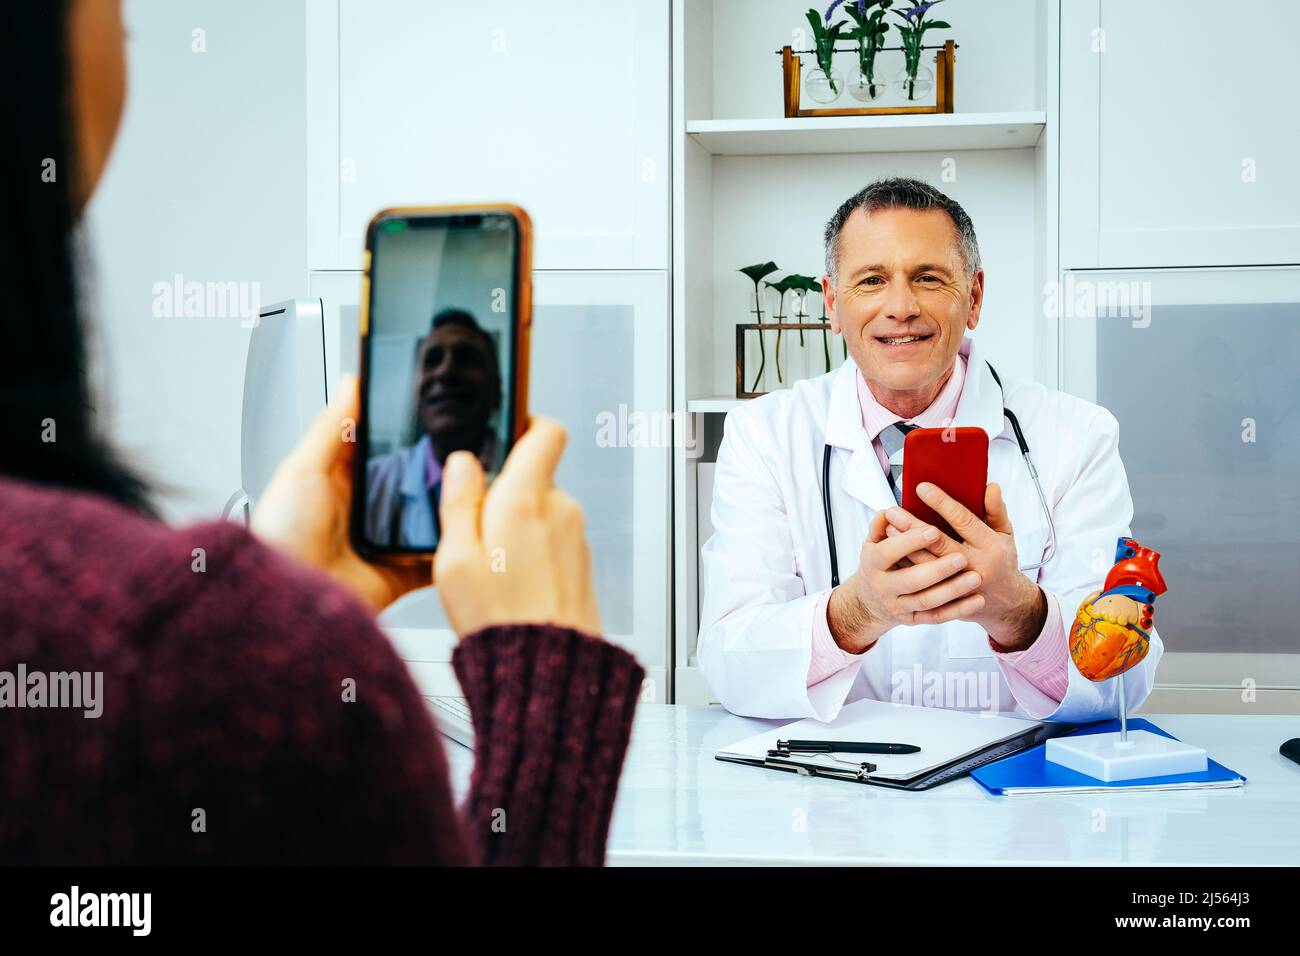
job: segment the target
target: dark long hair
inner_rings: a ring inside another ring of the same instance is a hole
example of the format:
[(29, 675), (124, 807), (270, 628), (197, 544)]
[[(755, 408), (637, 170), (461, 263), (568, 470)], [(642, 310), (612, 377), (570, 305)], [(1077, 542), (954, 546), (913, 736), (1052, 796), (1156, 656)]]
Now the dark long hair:
[(0, 3), (0, 122), (9, 142), (0, 152), (0, 180), (6, 213), (0, 221), (0, 474), (105, 495), (142, 513), (153, 515), (149, 485), (121, 461), (98, 430), (86, 366), (87, 342), (79, 304), (77, 231), (72, 190), (77, 179), (68, 30), (68, 0)]

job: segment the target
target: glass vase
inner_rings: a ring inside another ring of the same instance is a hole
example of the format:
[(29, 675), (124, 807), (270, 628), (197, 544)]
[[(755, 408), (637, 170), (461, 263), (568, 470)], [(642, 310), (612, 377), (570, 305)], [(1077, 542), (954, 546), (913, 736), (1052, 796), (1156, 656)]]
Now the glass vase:
[(851, 97), (860, 102), (871, 102), (877, 100), (886, 92), (888, 84), (882, 80), (869, 78), (865, 72), (858, 72), (848, 86), (848, 91)]
[(802, 88), (813, 101), (820, 104), (829, 104), (835, 102), (844, 88), (844, 79), (841, 71), (832, 68), (829, 78), (822, 68), (818, 67), (807, 70), (803, 80)]
[(933, 69), (925, 65), (919, 64), (913, 69), (906, 66), (898, 74), (895, 83), (902, 98), (910, 102), (927, 99), (934, 88), (935, 78)]

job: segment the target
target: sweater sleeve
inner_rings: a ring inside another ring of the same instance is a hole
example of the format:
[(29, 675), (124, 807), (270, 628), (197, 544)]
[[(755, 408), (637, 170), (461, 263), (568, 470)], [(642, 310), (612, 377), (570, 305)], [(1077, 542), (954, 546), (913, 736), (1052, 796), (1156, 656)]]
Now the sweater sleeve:
[(607, 642), (568, 629), (531, 625), (490, 628), (465, 638), (454, 652), (453, 665), (472, 712), (475, 735), (475, 767), (464, 811), (466, 839), (475, 862), (496, 865), (602, 865), (616, 791), (644, 671), (628, 652)]
[[(55, 708), (23, 708), (6, 717), (1, 766), (0, 860), (58, 865), (441, 864), (600, 861), (642, 670), (626, 652), (593, 638), (544, 626), (488, 630), (462, 643), (455, 656), (481, 735), (469, 827), (455, 806), (442, 739), (407, 669), (368, 607), (324, 575), (290, 560), (231, 522), (211, 522), (174, 529), (129, 513), (103, 498), (0, 479), (0, 640), (0, 659), (22, 662), (33, 671), (94, 673), (95, 718)], [(510, 814), (497, 824), (493, 807)]]

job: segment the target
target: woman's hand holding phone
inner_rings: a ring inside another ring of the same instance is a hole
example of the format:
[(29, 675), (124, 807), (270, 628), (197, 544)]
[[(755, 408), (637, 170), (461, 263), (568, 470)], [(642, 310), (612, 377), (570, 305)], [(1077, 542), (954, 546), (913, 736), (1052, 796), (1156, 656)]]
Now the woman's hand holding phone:
[(437, 580), (441, 602), (454, 629), (463, 636), (492, 625), (549, 623), (600, 636), (601, 628), (581, 507), (554, 485), (554, 474), (566, 441), (564, 429), (552, 420), (536, 417), (510, 454), (499, 478), (489, 488), (479, 460), (467, 452), (452, 454), (446, 462), (440, 508), (443, 536), (430, 571), (430, 564), (392, 565), (367, 562), (353, 549), (349, 537), (355, 423), (358, 412), (357, 380), (349, 376), (291, 454), (281, 463), (253, 515), (252, 530), (259, 537), (302, 563), (326, 573), (379, 611), (403, 595)]
[(439, 595), (451, 626), (463, 637), (489, 626), (520, 624), (552, 624), (599, 637), (601, 628), (581, 507), (554, 485), (554, 473), (567, 441), (563, 427), (549, 419), (534, 417), (524, 435), (516, 442), (498, 478), (488, 487), (480, 462), (469, 452), (456, 452), (446, 459), (440, 509), (442, 536), (434, 561)]
[(359, 406), (358, 380), (350, 376), (344, 379), (333, 401), (326, 406), (288, 457), (281, 463), (253, 512), (251, 527), (256, 535), (302, 563), (322, 571), (352, 591), (377, 612), (410, 591), (430, 585), (431, 562), (391, 566), (369, 563), (358, 554), (350, 542), (349, 523), (353, 484), (353, 462)]
[[(410, 336), (417, 350), (413, 373), (414, 423), (422, 435), (413, 446), (389, 447), (408, 426), (390, 414), (375, 438), (373, 421), (361, 422), (363, 396), (356, 380), (350, 377), (273, 477), (253, 516), (253, 529), (261, 538), (350, 588), (378, 612), (411, 590), (436, 582), (449, 621), (461, 636), (495, 625), (552, 624), (599, 636), (601, 629), (581, 508), (554, 485), (554, 474), (565, 445), (565, 431), (554, 421), (534, 417), (525, 430), (531, 307), (531, 223), (525, 211), (510, 204), (383, 209), (368, 226), (360, 351), (368, 418), (374, 416), (374, 386), (388, 388), (392, 375), (376, 377), (372, 345), (381, 325), (386, 336)], [(471, 292), (436, 304), (431, 321), (418, 303), (371, 309), (373, 292), (419, 260), (423, 281), (443, 267), (442, 257), (452, 239), (456, 247), (482, 258), (494, 270), (479, 292), (493, 297), (506, 288), (510, 323), (479, 324)], [(511, 449), (491, 489), (483, 465), (494, 469), (501, 449)], [(392, 254), (380, 252), (390, 246), (404, 250), (391, 267)], [(421, 477), (427, 496), (410, 490)]]

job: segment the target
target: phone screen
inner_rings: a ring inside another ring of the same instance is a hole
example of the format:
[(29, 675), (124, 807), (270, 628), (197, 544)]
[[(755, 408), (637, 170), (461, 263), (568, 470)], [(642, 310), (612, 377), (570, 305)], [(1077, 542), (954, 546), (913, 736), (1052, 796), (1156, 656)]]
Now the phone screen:
[(354, 515), (354, 528), (369, 551), (418, 554), (436, 550), (440, 535), (439, 510), (443, 464), (451, 453), (462, 450), (475, 454), (490, 478), (499, 471), (512, 442), (519, 341), (517, 320), (519, 229), (515, 216), (502, 212), (395, 215), (378, 219), (372, 226), (368, 318), (361, 355), (363, 403), (357, 450), (365, 465), (355, 473), (362, 482), (363, 511)]

